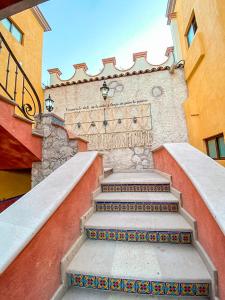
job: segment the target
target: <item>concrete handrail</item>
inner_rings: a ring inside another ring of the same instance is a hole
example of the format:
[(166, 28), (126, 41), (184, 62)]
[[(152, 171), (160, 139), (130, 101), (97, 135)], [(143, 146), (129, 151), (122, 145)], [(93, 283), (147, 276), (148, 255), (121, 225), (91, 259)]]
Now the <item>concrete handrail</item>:
[(19, 200), (2, 213), (0, 215), (0, 229), (1, 233), (0, 238), (0, 273), (3, 273), (4, 271), (25, 247), (49, 219), (70, 193), (95, 160), (98, 155), (98, 152), (93, 151), (91, 152), (82, 152), (77, 154), (56, 170), (50, 175)]
[(183, 170), (188, 177), (191, 181), (194, 186), (205, 203), (216, 222), (225, 235), (225, 168), (217, 163), (212, 159), (203, 153), (187, 143), (167, 143), (153, 150), (153, 152), (157, 152), (160, 148), (165, 148)]

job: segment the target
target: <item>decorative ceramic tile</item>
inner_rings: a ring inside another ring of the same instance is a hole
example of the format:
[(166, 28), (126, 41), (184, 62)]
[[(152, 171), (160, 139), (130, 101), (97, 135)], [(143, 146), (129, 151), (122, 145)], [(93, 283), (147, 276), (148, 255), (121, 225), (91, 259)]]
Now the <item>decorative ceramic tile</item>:
[(165, 293), (165, 283), (161, 282), (154, 282), (150, 283), (152, 284), (152, 294), (155, 295), (164, 295)]
[(196, 296), (205, 296), (209, 295), (209, 284), (207, 283), (197, 283), (196, 286)]
[(150, 294), (150, 289), (151, 283), (147, 281), (143, 281), (140, 280), (136, 281), (137, 291), (137, 293), (142, 294)]
[(178, 283), (170, 282), (168, 284), (168, 281), (165, 285), (165, 293), (166, 295), (177, 296), (179, 295), (179, 285)]
[(126, 212), (124, 211), (128, 211), (128, 206), (129, 208), (128, 203), (121, 203), (120, 210)]
[(128, 208), (128, 211), (133, 212), (131, 211), (136, 212), (137, 210), (136, 203), (129, 203), (128, 206), (129, 210)]
[(103, 184), (101, 185), (102, 191), (103, 192), (169, 192), (170, 190), (170, 184)]
[(126, 232), (122, 231), (118, 231), (117, 236), (117, 240), (120, 241), (126, 241), (127, 240), (127, 236)]
[(157, 233), (155, 232), (149, 232), (148, 237), (149, 242), (157, 242), (158, 241), (157, 238)]
[(97, 284), (97, 288), (100, 289), (108, 290), (109, 288), (109, 278), (105, 277), (97, 277), (96, 280)]
[(178, 233), (171, 233), (170, 236), (170, 242), (173, 243), (180, 243), (180, 234)]
[(137, 237), (137, 241), (139, 241), (144, 242), (142, 241), (146, 242), (147, 240), (147, 232), (138, 232), (136, 233)]
[(82, 287), (83, 287), (84, 283), (83, 282), (83, 275), (77, 274), (72, 274), (71, 277), (71, 283), (73, 286)]
[(194, 296), (195, 294), (195, 284), (191, 283), (182, 283), (180, 284), (181, 286), (181, 292), (180, 292), (182, 296)]
[(181, 243), (185, 244), (189, 244), (191, 241), (191, 237), (189, 233), (187, 232), (183, 232), (183, 234), (182, 232), (180, 236), (181, 242)]
[(137, 292), (136, 291), (136, 284), (135, 280), (131, 280), (125, 279), (123, 280), (124, 292), (133, 293)]
[(86, 231), (87, 233), (87, 237), (91, 239), (97, 239), (98, 238), (97, 235), (97, 231), (95, 230), (90, 230), (90, 229)]
[[(106, 240), (136, 242), (147, 242), (170, 243), (181, 243), (190, 244), (192, 240), (192, 233), (190, 232), (162, 232), (158, 231), (130, 230), (102, 229), (95, 229), (87, 228), (86, 230), (86, 234), (89, 239), (100, 240)], [(184, 235), (188, 239), (183, 240)]]
[(113, 211), (134, 212), (177, 212), (178, 210), (178, 203), (157, 203), (153, 202), (149, 203), (143, 202), (125, 202), (121, 203), (117, 202), (97, 202), (96, 205), (96, 210), (101, 212), (106, 211)]
[(109, 281), (109, 288), (114, 291), (123, 291), (122, 280), (123, 279), (118, 279), (110, 278)]
[(163, 233), (159, 233), (158, 236), (158, 242), (164, 243), (168, 243), (170, 239), (170, 234), (169, 233), (161, 232)]
[(119, 234), (115, 231), (108, 231), (107, 235), (108, 239), (109, 240), (113, 240), (114, 241), (118, 240), (117, 234)]
[(120, 211), (121, 210), (120, 205), (121, 204), (115, 204), (117, 203), (113, 204), (112, 205), (112, 211)]
[(152, 295), (184, 296), (209, 296), (210, 292), (210, 283), (190, 283), (168, 282), (164, 282), (148, 281), (124, 279), (119, 278), (97, 277), (92, 275), (72, 274), (68, 274), (68, 280), (69, 286), (71, 285), (79, 287), (108, 290), (119, 291), (123, 291), (129, 293), (147, 294)]
[(97, 231), (98, 235), (97, 233), (98, 237), (98, 239), (101, 240), (107, 240), (107, 235), (106, 230), (99, 230)]
[(94, 276), (89, 275), (85, 275), (84, 278), (84, 287), (89, 288), (96, 288), (96, 277)]
[(134, 231), (127, 231), (127, 241), (132, 241), (132, 242), (137, 240), (137, 233)]

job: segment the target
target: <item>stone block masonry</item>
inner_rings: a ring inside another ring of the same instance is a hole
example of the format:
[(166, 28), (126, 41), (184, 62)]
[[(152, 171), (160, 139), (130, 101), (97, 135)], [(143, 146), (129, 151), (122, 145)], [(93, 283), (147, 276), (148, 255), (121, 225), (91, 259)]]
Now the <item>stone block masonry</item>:
[(67, 130), (63, 127), (64, 125), (64, 120), (52, 114), (45, 114), (40, 118), (36, 118), (36, 126), (35, 131), (38, 133), (43, 135), (42, 154), (42, 162), (34, 162), (32, 166), (32, 188), (36, 185), (49, 175), (55, 170), (63, 164), (78, 152), (78, 143), (75, 137), (73, 138), (71, 137), (69, 138)]

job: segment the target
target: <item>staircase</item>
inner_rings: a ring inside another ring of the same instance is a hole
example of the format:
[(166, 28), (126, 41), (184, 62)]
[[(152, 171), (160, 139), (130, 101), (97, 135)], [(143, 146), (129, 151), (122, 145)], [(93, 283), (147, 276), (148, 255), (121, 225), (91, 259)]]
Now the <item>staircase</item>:
[(212, 287), (212, 280), (206, 267), (198, 252), (192, 243), (195, 237), (195, 232), (188, 219), (180, 213), (180, 203), (178, 198), (171, 193), (170, 180), (154, 171), (126, 173), (113, 173), (101, 181), (101, 192), (94, 199), (96, 211), (85, 223), (85, 229), (87, 238), (69, 265), (66, 271), (69, 289), (62, 299), (66, 300), (117, 299), (146, 299), (150, 296), (154, 299), (163, 299), (173, 295), (179, 299), (210, 299)]

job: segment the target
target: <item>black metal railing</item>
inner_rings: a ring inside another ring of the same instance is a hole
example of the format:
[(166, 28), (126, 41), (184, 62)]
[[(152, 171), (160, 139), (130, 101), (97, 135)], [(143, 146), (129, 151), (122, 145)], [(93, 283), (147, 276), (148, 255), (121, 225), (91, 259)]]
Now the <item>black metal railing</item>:
[(15, 102), (17, 107), (24, 117), (32, 121), (34, 120), (34, 116), (40, 114), (42, 110), (40, 100), (36, 91), (28, 77), (24, 71), (21, 65), (16, 58), (0, 31), (0, 88), (2, 91), (4, 96)]

